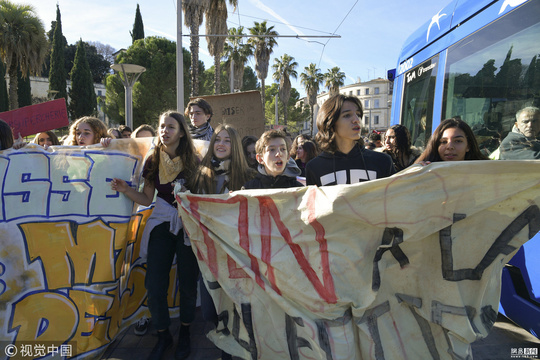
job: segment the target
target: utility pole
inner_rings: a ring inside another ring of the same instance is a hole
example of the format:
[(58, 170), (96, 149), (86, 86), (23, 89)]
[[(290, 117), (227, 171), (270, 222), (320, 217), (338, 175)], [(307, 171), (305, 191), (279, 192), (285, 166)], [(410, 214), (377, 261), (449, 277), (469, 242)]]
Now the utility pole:
[(182, 35), (182, 0), (177, 0), (177, 47), (176, 51), (177, 69), (177, 111), (182, 114), (184, 113), (184, 91), (183, 60)]

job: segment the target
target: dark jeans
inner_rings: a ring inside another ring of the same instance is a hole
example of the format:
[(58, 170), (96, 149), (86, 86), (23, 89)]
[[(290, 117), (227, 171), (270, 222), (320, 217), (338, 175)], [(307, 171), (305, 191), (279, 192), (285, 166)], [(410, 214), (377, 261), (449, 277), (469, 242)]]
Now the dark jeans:
[(179, 282), (180, 304), (180, 319), (182, 323), (190, 323), (194, 320), (196, 307), (197, 293), (197, 283), (199, 272), (197, 260), (190, 246), (184, 245), (183, 229), (176, 236), (169, 231), (170, 222), (165, 222), (153, 228), (149, 240), (147, 258), (147, 271), (145, 279), (145, 286), (147, 290), (149, 308), (154, 325), (159, 331), (169, 328), (170, 322), (167, 294), (169, 286), (169, 273), (176, 253), (177, 259), (177, 274)]

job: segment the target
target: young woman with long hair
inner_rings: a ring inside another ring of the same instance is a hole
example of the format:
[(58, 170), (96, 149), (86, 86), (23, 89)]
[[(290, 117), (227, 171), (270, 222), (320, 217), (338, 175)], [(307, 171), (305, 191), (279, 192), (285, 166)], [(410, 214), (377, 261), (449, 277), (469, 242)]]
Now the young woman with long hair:
[(425, 150), (418, 158), (415, 163), (427, 164), (431, 162), (448, 161), (477, 160), (487, 160), (487, 158), (480, 150), (473, 132), (469, 125), (458, 117), (443, 120), (433, 133), (426, 146)]
[(44, 131), (46, 132), (37, 133), (32, 142), (41, 146), (46, 146), (61, 145), (59, 140), (55, 133), (52, 131)]
[(225, 124), (220, 124), (216, 129), (210, 141), (208, 151), (201, 163), (194, 178), (194, 182), (191, 187), (194, 193), (209, 194), (219, 194), (229, 191), (233, 191), (240, 190), (245, 183), (255, 175), (255, 171), (248, 166), (246, 159), (244, 155), (240, 137), (238, 133), (231, 125)]
[(68, 138), (65, 140), (64, 145), (79, 146), (84, 146), (98, 144), (102, 138), (110, 138), (107, 127), (100, 119), (94, 117), (86, 116), (77, 120), (71, 125)]
[[(197, 171), (191, 188), (194, 193), (205, 194), (220, 194), (241, 189), (243, 185), (255, 175), (255, 171), (249, 167), (244, 154), (240, 136), (236, 130), (230, 125), (224, 124), (220, 124), (215, 130), (210, 141), (208, 151), (202, 161)], [(217, 326), (218, 318), (216, 308), (203, 279), (200, 275), (200, 289), (201, 307), (203, 318)], [(222, 352), (222, 359), (229, 359), (232, 357), (228, 353)]]
[(305, 177), (305, 168), (307, 163), (311, 160), (317, 157), (318, 153), (316, 144), (312, 140), (307, 140), (297, 146), (296, 153), (296, 157), (295, 162), (302, 172), (300, 176)]
[(166, 350), (172, 343), (172, 337), (169, 331), (170, 321), (167, 297), (169, 285), (169, 274), (175, 254), (177, 258), (177, 270), (180, 294), (180, 318), (181, 324), (175, 358), (184, 360), (191, 352), (189, 324), (194, 320), (197, 295), (197, 283), (199, 272), (197, 261), (188, 239), (184, 239), (181, 220), (178, 216), (173, 191), (175, 183), (189, 183), (198, 164), (196, 152), (184, 117), (179, 112), (167, 111), (160, 116), (158, 131), (159, 135), (156, 146), (144, 165), (143, 176), (145, 181), (143, 190), (140, 192), (131, 187), (123, 180), (115, 178), (111, 183), (112, 189), (121, 192), (136, 203), (147, 206), (152, 203), (156, 189), (157, 195), (154, 209), (146, 224), (141, 245), (141, 253), (147, 248), (147, 270), (145, 283), (148, 293), (148, 303), (153, 322), (158, 331), (158, 341), (148, 359), (161, 359)]
[(385, 135), (384, 148), (383, 152), (391, 156), (395, 167), (398, 172), (414, 164), (415, 161), (421, 153), (421, 151), (411, 145), (411, 138), (409, 130), (403, 125), (398, 124), (392, 126), (386, 131)]

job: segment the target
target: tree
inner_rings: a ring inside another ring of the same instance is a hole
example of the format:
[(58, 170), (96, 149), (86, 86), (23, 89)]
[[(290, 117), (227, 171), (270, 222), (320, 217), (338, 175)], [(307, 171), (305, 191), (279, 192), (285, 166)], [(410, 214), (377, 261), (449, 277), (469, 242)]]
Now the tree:
[(310, 134), (313, 134), (313, 121), (314, 107), (317, 102), (317, 95), (319, 91), (320, 86), (324, 80), (324, 76), (314, 63), (310, 63), (309, 66), (305, 67), (303, 72), (300, 75), (301, 83), (305, 88), (310, 108), (311, 117), (310, 126)]
[(69, 94), (71, 100), (69, 106), (72, 120), (85, 116), (93, 115), (97, 113), (97, 101), (91, 72), (87, 61), (84, 43), (81, 38), (78, 44), (74, 62), (71, 72), (71, 87)]
[[(176, 43), (167, 39), (159, 37), (147, 37), (143, 40), (136, 42), (118, 56), (118, 63), (125, 63), (136, 64), (147, 68), (133, 87), (133, 123), (134, 127), (144, 124), (157, 125), (159, 115), (164, 111), (176, 108)], [(106, 104), (107, 114), (114, 122), (123, 123), (125, 115), (125, 91), (119, 74), (110, 74), (106, 80)], [(191, 65), (189, 51), (183, 48), (184, 64), (184, 75), (186, 79)], [(184, 84), (185, 103), (189, 102), (189, 81)]]
[[(249, 28), (250, 34), (258, 37), (249, 38), (248, 42), (253, 45), (255, 49), (254, 54), (256, 63), (255, 68), (257, 75), (261, 81), (262, 101), (263, 108), (264, 108), (265, 90), (265, 82), (268, 72), (270, 54), (273, 52), (273, 48), (277, 43), (274, 37), (279, 34), (273, 30), (273, 26), (267, 28), (266, 21), (259, 23), (254, 21), (254, 27)], [(267, 37), (261, 37), (261, 35), (269, 36)]]
[(7, 83), (6, 83), (4, 75), (6, 71), (5, 67), (2, 61), (0, 61), (0, 112), (10, 111), (9, 110), (9, 101), (7, 87)]
[(67, 95), (67, 72), (65, 66), (65, 58), (64, 54), (65, 46), (65, 39), (62, 33), (61, 16), (59, 6), (57, 4), (57, 13), (54, 31), (52, 39), (50, 57), (49, 80), (49, 90), (58, 92), (54, 95), (54, 99), (65, 98), (67, 103), (68, 98)]
[(240, 88), (241, 91), (257, 90), (260, 86), (258, 82), (258, 79), (255, 72), (251, 67), (248, 66), (244, 68), (243, 73), (242, 80), (242, 84)]
[[(215, 70), (214, 65), (208, 69), (202, 72), (200, 78), (200, 95), (208, 95), (215, 94)], [(218, 93), (227, 93), (228, 91), (227, 74), (225, 70), (221, 67), (220, 88)]]
[[(203, 21), (203, 15), (210, 4), (210, 0), (185, 0), (182, 2), (182, 6), (184, 13), (184, 22), (186, 26), (190, 28), (191, 36), (190, 44), (191, 58), (191, 64), (199, 64), (199, 59), (198, 55), (199, 51), (199, 28)], [(192, 85), (191, 90), (191, 95), (196, 97), (199, 93), (199, 79), (198, 66), (192, 66), (191, 71), (191, 81)]]
[(37, 16), (33, 7), (29, 5), (14, 4), (6, 0), (0, 0), (0, 54), (1, 60), (5, 63), (7, 71), (9, 75), (9, 94), (10, 108), (13, 110), (18, 108), (18, 98), (17, 94), (18, 82), (17, 70), (20, 68), (24, 77), (28, 76), (32, 73), (39, 74), (43, 67), (48, 45), (43, 24)]
[(133, 30), (130, 34), (132, 38), (132, 43), (133, 43), (137, 40), (146, 38), (145, 37), (144, 32), (144, 27), (139, 5), (138, 3), (137, 5), (135, 19), (134, 25), (133, 26)]
[[(110, 73), (110, 67), (111, 63), (106, 60), (102, 55), (98, 53), (97, 49), (93, 46), (83, 41), (83, 45), (85, 49), (86, 57), (92, 76), (94, 83), (102, 83), (106, 75), (106, 74)], [(73, 66), (76, 53), (78, 48), (78, 44), (73, 44), (67, 46), (65, 50), (66, 64), (66, 69), (70, 69), (68, 73), (71, 73), (72, 66)]]
[(116, 49), (111, 46), (112, 45), (102, 43), (97, 41), (93, 42), (88, 42), (89, 45), (95, 47), (97, 54), (101, 55), (109, 64), (114, 64), (115, 58), (113, 54), (116, 52)]
[[(309, 117), (309, 108), (307, 106), (297, 106), (300, 99), (300, 94), (295, 88), (291, 88), (291, 95), (287, 104), (287, 111), (289, 118), (287, 128), (290, 133), (298, 132), (302, 128), (303, 124)], [(275, 123), (275, 116), (276, 94), (279, 94), (279, 87), (277, 83), (273, 83), (271, 86), (267, 86), (265, 93), (266, 98), (264, 111), (265, 113), (266, 124), (271, 125)], [(283, 118), (285, 111), (282, 101), (278, 101), (278, 110), (280, 123)]]
[[(225, 35), (228, 33), (227, 26), (227, 19), (228, 15), (226, 3), (226, 0), (210, 0), (210, 4), (206, 11), (206, 31), (207, 35)], [(214, 94), (219, 94), (221, 91), (220, 87), (221, 77), (221, 59), (223, 52), (226, 38), (222, 36), (207, 36), (206, 38), (210, 55), (214, 57), (214, 68), (215, 72), (214, 79)], [(229, 3), (236, 8), (238, 0), (229, 0)]]
[(18, 86), (17, 93), (18, 97), (19, 107), (22, 107), (32, 105), (32, 97), (31, 90), (30, 77), (28, 76), (24, 77), (22, 73), (19, 68), (19, 70), (17, 74), (18, 78)]
[(278, 95), (284, 106), (284, 125), (287, 125), (287, 118), (288, 113), (287, 109), (287, 105), (290, 97), (291, 87), (290, 77), (297, 78), (297, 73), (296, 68), (298, 64), (293, 57), (289, 56), (288, 54), (284, 54), (280, 59), (275, 59), (272, 67), (274, 71), (273, 78), (279, 82), (279, 91)]
[(329, 90), (329, 96), (331, 97), (339, 93), (339, 88), (344, 85), (345, 73), (340, 71), (340, 68), (336, 66), (331, 69), (328, 69), (328, 72), (324, 74), (325, 81), (325, 85)]
[(227, 38), (224, 47), (224, 57), (227, 59), (225, 65), (229, 78), (230, 76), (230, 63), (233, 62), (234, 83), (233, 88), (236, 89), (243, 89), (244, 85), (243, 77), (245, 64), (249, 57), (253, 55), (253, 48), (251, 44), (243, 42), (243, 37), (233, 35), (244, 35), (244, 27), (241, 26), (237, 28), (230, 28), (228, 32), (231, 36)]

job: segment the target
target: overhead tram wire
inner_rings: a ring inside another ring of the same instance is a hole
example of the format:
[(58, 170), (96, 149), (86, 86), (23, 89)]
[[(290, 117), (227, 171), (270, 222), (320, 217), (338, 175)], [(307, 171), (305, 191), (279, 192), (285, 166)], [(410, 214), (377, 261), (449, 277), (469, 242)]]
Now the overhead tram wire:
[[(337, 27), (334, 32), (335, 34), (337, 31), (349, 15), (357, 4), (359, 0), (356, 0), (356, 1)], [(328, 44), (331, 39), (331, 37), (323, 46), (318, 66), (319, 67), (322, 60), (322, 56), (323, 56), (326, 45)]]
[(328, 32), (310, 28), (299, 26), (292, 24), (285, 23), (277, 21), (271, 20), (266, 19), (252, 16), (246, 15), (240, 15), (243, 17), (247, 17), (265, 21), (268, 21), (272, 23), (284, 25), (307, 30), (328, 34), (334, 35), (335, 33), (336, 32), (332, 33)]

